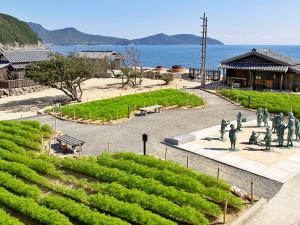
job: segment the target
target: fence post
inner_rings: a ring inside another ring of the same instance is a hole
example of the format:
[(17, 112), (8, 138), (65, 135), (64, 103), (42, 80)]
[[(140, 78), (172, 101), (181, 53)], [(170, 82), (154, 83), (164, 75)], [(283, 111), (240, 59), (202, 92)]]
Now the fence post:
[(165, 161), (167, 161), (167, 151), (168, 149), (166, 147), (165, 152)]
[(73, 120), (75, 120), (76, 113), (74, 108), (73, 113)]
[(228, 200), (226, 199), (224, 203), (223, 217), (223, 224), (226, 224), (226, 220), (227, 208)]
[(89, 117), (92, 122), (91, 110), (89, 113)]
[(217, 180), (219, 180), (220, 172), (220, 168), (218, 166), (217, 171)]
[(51, 149), (51, 142), (49, 142), (49, 146), (48, 155), (50, 155)]
[(143, 155), (146, 155), (146, 143), (148, 140), (148, 135), (147, 134), (143, 134), (142, 136), (143, 144)]
[(128, 108), (128, 120), (130, 117), (131, 109), (131, 105), (129, 103)]
[(57, 119), (55, 117), (55, 132), (57, 132)]
[(107, 145), (107, 150), (109, 153), (110, 149), (110, 142), (108, 142)]
[(187, 155), (186, 162), (186, 167), (189, 168), (189, 157)]
[(253, 194), (254, 190), (254, 184), (252, 180), (251, 183), (251, 204), (253, 204), (254, 200), (254, 192)]

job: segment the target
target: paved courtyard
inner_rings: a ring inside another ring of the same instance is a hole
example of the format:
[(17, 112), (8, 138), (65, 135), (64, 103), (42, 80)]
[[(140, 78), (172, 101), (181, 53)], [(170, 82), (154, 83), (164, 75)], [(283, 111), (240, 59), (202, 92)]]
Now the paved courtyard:
[[(272, 142), (271, 151), (265, 151), (265, 144), (263, 140), (265, 131), (264, 127), (256, 128), (256, 120), (254, 120), (243, 124), (242, 132), (237, 133), (237, 147), (238, 151), (229, 151), (230, 141), (226, 132), (224, 141), (217, 140), (220, 136), (219, 129), (220, 131), (220, 125), (215, 126), (194, 132), (189, 134), (192, 135), (197, 139), (184, 144), (177, 145), (178, 148), (198, 154), (215, 160), (259, 175), (284, 183), (300, 172), (300, 142), (294, 142), (294, 148), (289, 148), (285, 147), (281, 148), (277, 148), (278, 142)], [(252, 131), (256, 131), (259, 135), (258, 145), (249, 145), (248, 141)], [(276, 134), (272, 134), (273, 141), (277, 140)], [(233, 123), (236, 124), (235, 120)]]

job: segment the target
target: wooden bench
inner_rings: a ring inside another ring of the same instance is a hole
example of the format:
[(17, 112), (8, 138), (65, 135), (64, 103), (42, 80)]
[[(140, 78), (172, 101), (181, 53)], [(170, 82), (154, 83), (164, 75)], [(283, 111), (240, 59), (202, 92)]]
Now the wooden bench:
[(163, 106), (159, 105), (154, 105), (152, 106), (151, 106), (140, 108), (139, 109), (143, 115), (144, 114), (146, 116), (148, 112), (152, 112), (159, 113), (161, 112), (161, 108), (163, 108)]

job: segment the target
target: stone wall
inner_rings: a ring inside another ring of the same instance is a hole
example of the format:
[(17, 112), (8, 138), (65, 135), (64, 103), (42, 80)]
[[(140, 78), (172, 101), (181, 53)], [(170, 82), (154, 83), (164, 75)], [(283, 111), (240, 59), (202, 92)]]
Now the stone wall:
[(19, 88), (9, 89), (0, 89), (0, 97), (16, 96), (23, 95), (40, 91), (48, 88), (48, 87), (40, 85), (37, 85), (33, 86)]

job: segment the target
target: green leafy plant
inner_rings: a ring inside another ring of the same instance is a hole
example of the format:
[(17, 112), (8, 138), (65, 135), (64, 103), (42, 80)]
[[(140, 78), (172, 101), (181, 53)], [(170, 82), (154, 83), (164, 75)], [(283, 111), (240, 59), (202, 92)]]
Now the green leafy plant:
[(17, 218), (13, 217), (8, 214), (2, 209), (0, 207), (0, 224), (11, 225), (24, 225), (24, 223), (20, 222)]
[(33, 200), (29, 198), (21, 197), (15, 195), (11, 193), (5, 189), (1, 187), (0, 188), (0, 203), (18, 212), (43, 224), (50, 225), (72, 225), (72, 224), (67, 217), (59, 213), (58, 211), (49, 209), (43, 206), (41, 206)]

